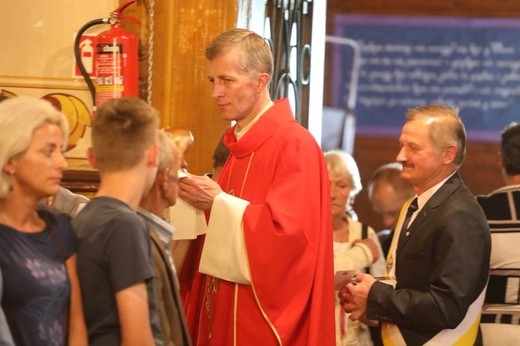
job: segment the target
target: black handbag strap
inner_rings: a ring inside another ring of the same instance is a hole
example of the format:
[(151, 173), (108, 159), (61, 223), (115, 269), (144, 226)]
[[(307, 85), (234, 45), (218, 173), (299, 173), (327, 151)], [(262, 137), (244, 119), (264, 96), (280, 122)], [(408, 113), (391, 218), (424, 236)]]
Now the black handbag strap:
[[(368, 236), (368, 226), (366, 224), (362, 223), (362, 226), (361, 239), (366, 239)], [(364, 272), (367, 273), (369, 273), (370, 267), (368, 266), (364, 268)]]
[(44, 220), (46, 223), (46, 227), (48, 230), (50, 234), (59, 258), (64, 262), (66, 261), (66, 257), (64, 249), (60, 240), (58, 232), (56, 227), (56, 223), (55, 219), (48, 214), (45, 210), (42, 210), (39, 214)]

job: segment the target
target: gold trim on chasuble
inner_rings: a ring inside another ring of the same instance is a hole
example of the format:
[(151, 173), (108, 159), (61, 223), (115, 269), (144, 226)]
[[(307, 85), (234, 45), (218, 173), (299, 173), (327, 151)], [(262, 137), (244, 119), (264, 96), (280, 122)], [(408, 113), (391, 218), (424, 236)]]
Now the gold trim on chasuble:
[[(206, 287), (206, 299), (205, 304), (207, 312), (208, 326), (208, 339), (210, 339), (212, 335), (213, 319), (213, 296), (218, 290), (220, 280), (219, 278), (208, 275), (208, 279)], [(252, 161), (254, 156), (254, 151), (250, 156), (245, 174), (239, 195), (235, 195), (235, 192), (233, 188), (229, 189), (230, 180), (232, 175), (235, 159), (232, 155), (231, 157), (230, 170), (226, 184), (226, 193), (241, 198), (245, 187)], [(235, 283), (235, 288), (234, 305), (233, 310), (234, 316), (233, 321), (233, 344), (237, 346), (237, 331), (238, 299), (238, 292), (239, 284)], [(253, 279), (251, 277), (251, 287), (258, 306), (262, 314), (276, 336), (279, 345), (282, 345), (281, 339), (277, 331), (265, 312), (260, 303), (254, 287)], [(246, 252), (246, 260), (248, 258)], [(248, 250), (244, 247), (245, 251)]]

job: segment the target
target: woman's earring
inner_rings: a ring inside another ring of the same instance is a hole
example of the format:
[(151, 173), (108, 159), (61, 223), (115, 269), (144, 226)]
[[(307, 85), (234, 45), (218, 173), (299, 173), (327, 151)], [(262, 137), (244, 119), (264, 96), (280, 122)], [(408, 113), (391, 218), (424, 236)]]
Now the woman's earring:
[(9, 182), (8, 189), (9, 191), (13, 191), (14, 187), (11, 181), (12, 179), (12, 177), (14, 174), (15, 173), (7, 170), (4, 171), (9, 175)]

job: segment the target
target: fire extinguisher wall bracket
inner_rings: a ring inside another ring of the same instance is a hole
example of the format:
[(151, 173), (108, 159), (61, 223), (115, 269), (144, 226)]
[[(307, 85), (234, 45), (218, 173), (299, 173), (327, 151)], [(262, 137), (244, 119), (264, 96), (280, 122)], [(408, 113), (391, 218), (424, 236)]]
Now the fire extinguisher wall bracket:
[(127, 7), (136, 2), (136, 0), (131, 0), (121, 5), (113, 11), (111, 12), (111, 16), (115, 16), (121, 18), (121, 14)]
[(110, 22), (110, 18), (100, 18), (98, 19), (92, 20), (83, 25), (78, 32), (75, 38), (74, 45), (74, 53), (76, 62), (81, 73), (83, 77), (86, 82), (92, 98), (92, 102), (94, 106), (95, 111), (95, 87), (82, 61), (81, 56), (81, 50), (80, 46), (81, 36), (90, 28), (96, 25), (106, 24)]

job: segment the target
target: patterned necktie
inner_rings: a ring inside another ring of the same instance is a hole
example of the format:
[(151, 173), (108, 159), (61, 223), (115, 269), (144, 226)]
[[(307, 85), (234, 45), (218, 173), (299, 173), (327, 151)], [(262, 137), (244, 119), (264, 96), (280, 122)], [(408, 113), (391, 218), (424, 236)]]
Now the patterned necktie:
[(417, 197), (415, 197), (412, 202), (409, 206), (402, 226), (399, 238), (401, 243), (402, 239), (406, 238), (407, 234), (408, 235), (406, 231), (409, 225), (411, 218), (413, 214), (418, 208), (418, 206)]

